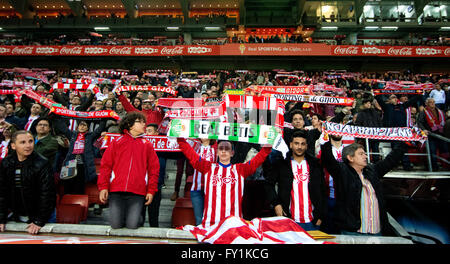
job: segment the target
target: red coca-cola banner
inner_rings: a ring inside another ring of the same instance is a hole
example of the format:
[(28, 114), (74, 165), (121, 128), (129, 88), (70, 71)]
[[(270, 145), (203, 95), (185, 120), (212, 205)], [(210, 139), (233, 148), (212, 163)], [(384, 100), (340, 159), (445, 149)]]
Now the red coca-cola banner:
[(186, 45), (164, 46), (79, 46), (75, 45), (59, 46), (0, 46), (0, 56), (369, 56), (392, 57), (450, 57), (450, 46), (375, 46), (353, 45), (329, 45), (318, 43), (309, 44), (307, 43), (297, 44), (275, 43), (253, 44), (244, 43), (242, 44), (208, 45)]
[(331, 51), (333, 56), (370, 56), (393, 57), (450, 57), (450, 47), (446, 46), (373, 46), (351, 45), (338, 45), (336, 46), (331, 46)]
[(220, 55), (220, 46), (215, 45), (201, 46), (188, 46), (184, 45), (168, 46), (86, 46), (69, 45), (65, 46), (0, 46), (0, 55), (10, 55), (14, 56), (18, 55), (47, 56), (179, 56)]

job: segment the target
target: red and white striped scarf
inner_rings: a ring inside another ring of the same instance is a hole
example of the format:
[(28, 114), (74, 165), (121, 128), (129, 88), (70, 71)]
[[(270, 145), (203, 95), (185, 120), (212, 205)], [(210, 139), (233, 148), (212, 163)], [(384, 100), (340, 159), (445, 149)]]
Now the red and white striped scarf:
[(438, 115), (437, 117), (432, 110), (427, 107), (425, 107), (424, 111), (426, 119), (426, 120), (432, 131), (436, 131), (437, 130), (442, 133), (445, 121), (445, 118), (443, 113), (444, 112), (437, 108), (434, 109), (437, 111)]
[(407, 127), (411, 127), (413, 126), (412, 115), (411, 111), (411, 107), (409, 107), (405, 109), (406, 113), (406, 125)]
[(29, 131), (33, 122), (39, 118), (39, 116), (30, 116), (28, 119), (28, 120), (24, 128), (25, 130)]
[(82, 154), (84, 153), (85, 145), (85, 134), (87, 133), (78, 133), (74, 146), (72, 154)]

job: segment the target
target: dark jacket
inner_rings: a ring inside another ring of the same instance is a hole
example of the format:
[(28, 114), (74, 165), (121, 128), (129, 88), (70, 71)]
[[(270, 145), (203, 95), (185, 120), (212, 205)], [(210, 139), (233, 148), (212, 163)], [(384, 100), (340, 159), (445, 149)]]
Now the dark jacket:
[[(331, 148), (331, 143), (328, 142), (321, 146), (321, 159), (324, 166), (331, 174), (335, 183), (336, 199), (336, 206), (335, 213), (336, 223), (341, 230), (355, 232), (361, 227), (360, 208), (362, 187), (362, 183), (359, 176), (353, 167), (346, 162), (337, 162), (333, 155)], [(374, 164), (367, 165), (363, 170), (363, 176), (368, 179), (375, 191), (379, 206), (379, 213), (382, 233), (386, 233), (389, 229), (389, 225), (384, 200), (381, 178), (398, 164), (402, 158), (405, 151), (405, 144), (393, 144), (396, 146), (386, 158)]]
[(356, 119), (355, 123), (357, 126), (370, 127), (381, 127), (384, 125), (383, 124), (380, 113), (375, 109), (374, 108), (370, 108), (368, 109), (364, 109), (359, 112)]
[[(107, 121), (103, 119), (98, 126), (94, 132), (87, 132), (85, 136), (85, 146), (84, 153), (81, 155), (83, 160), (84, 166), (84, 173), (86, 182), (91, 182), (96, 181), (97, 175), (94, 160), (95, 156), (94, 151), (94, 144), (104, 130)], [(67, 126), (65, 126), (64, 121), (60, 118), (54, 119), (55, 128), (66, 136), (69, 140), (69, 146), (68, 151), (66, 157), (64, 161), (64, 165), (68, 163), (71, 160), (75, 159), (77, 155), (72, 154), (77, 137), (79, 132), (74, 130), (74, 131), (69, 130)]]
[(386, 103), (381, 95), (377, 95), (375, 98), (383, 110), (383, 125), (386, 127), (407, 127), (407, 122), (406, 109), (411, 106), (416, 106), (418, 101), (422, 98), (420, 95), (412, 97), (411, 99), (404, 103), (398, 103), (395, 105), (390, 103)]
[(56, 155), (59, 149), (59, 146), (57, 141), (56, 138), (50, 134), (45, 137), (40, 139), (41, 140), (37, 140), (37, 135), (35, 138), (35, 143), (34, 150), (42, 155), (47, 158), (51, 166), (53, 167)]
[[(291, 218), (290, 209), (289, 211), (291, 193), (294, 176), (292, 171), (291, 160), (291, 155), (290, 151), (285, 159), (279, 160), (272, 164), (264, 163), (264, 166), (270, 166), (270, 168), (265, 167), (264, 169), (268, 172), (265, 176), (266, 180), (265, 185), (266, 196), (271, 207), (272, 208), (279, 204), (281, 204), (285, 213)], [(322, 166), (319, 163), (318, 159), (309, 155), (305, 155), (305, 157), (310, 169), (310, 177), (308, 186), (309, 194), (313, 208), (313, 224), (320, 218), (323, 222), (326, 217), (327, 211), (327, 200), (325, 180)], [(279, 184), (276, 191), (275, 184)]]
[[(22, 192), (25, 208), (28, 214), (30, 221), (39, 226), (44, 226), (53, 212), (56, 205), (56, 192), (54, 178), (50, 171), (50, 165), (46, 158), (34, 151), (26, 160), (22, 169)], [(0, 169), (0, 223), (7, 223), (8, 209), (14, 208), (14, 204), (15, 190), (14, 186), (15, 176), (15, 168), (19, 161), (14, 151), (1, 162)]]

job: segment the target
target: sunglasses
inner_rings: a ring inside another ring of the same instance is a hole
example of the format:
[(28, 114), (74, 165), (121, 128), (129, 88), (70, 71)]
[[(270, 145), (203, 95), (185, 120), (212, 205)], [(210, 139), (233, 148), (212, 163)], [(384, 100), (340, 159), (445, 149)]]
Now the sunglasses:
[(218, 149), (220, 151), (231, 151), (231, 147), (229, 146), (219, 146)]

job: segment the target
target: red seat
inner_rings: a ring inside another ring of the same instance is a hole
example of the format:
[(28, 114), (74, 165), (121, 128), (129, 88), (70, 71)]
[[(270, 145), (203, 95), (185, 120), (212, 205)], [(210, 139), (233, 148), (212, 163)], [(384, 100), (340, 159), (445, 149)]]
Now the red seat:
[(67, 194), (63, 196), (60, 201), (60, 205), (65, 204), (76, 204), (80, 205), (83, 209), (81, 217), (81, 221), (85, 221), (87, 218), (88, 211), (89, 201), (88, 195), (79, 195)]
[(99, 197), (99, 191), (97, 185), (93, 183), (87, 183), (85, 186), (85, 194), (89, 196), (88, 197), (89, 206), (95, 204), (101, 204)]
[(83, 208), (81, 205), (77, 204), (60, 204), (57, 206), (56, 213), (56, 221), (57, 223), (68, 224), (76, 224), (80, 223), (82, 216), (83, 212)]
[(172, 227), (175, 227), (174, 228), (186, 225), (195, 225), (195, 218), (194, 211), (193, 209), (191, 200), (188, 198), (178, 198), (176, 201), (172, 214)]

